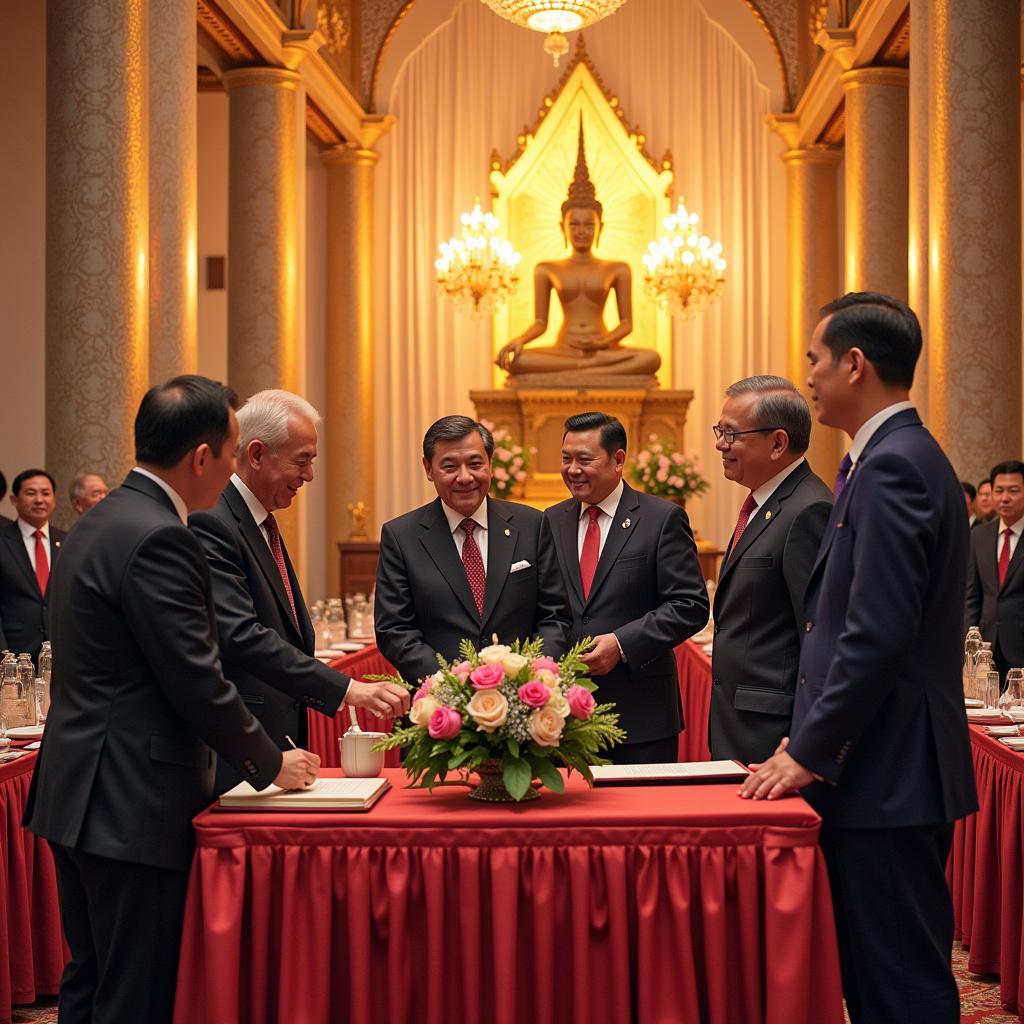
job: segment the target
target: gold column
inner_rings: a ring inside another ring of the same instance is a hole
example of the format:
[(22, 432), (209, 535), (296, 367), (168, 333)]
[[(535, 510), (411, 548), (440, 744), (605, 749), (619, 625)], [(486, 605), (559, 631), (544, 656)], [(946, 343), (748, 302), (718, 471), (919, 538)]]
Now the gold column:
[(930, 0), (911, 0), (911, 23), (913, 27), (910, 40), (911, 52), (909, 74), (908, 268), (908, 302), (920, 320), (925, 343), (916, 370), (912, 398), (924, 421), (928, 422), (928, 362), (930, 350), (928, 323), (928, 251), (929, 229), (928, 194), (928, 24)]
[(195, 373), (197, 364), (197, 292), (196, 269), (197, 201), (197, 112), (195, 3), (188, 0), (149, 0), (150, 22), (150, 131), (149, 176), (150, 186), (149, 363), (150, 379), (154, 384), (181, 373)]
[(1019, 456), (1021, 441), (1021, 255), (1020, 2), (1007, 0), (931, 0), (929, 24), (929, 209), (930, 233), (929, 315), (931, 350), (928, 369), (930, 425), (960, 475), (977, 481), (998, 460)]
[[(806, 352), (813, 331), (820, 319), (820, 308), (839, 294), (839, 250), (837, 232), (838, 207), (837, 170), (841, 155), (837, 150), (817, 146), (790, 150), (782, 156), (787, 169), (789, 316), (789, 350), (788, 375), (807, 397), (808, 367)], [(814, 422), (807, 458), (822, 480), (831, 483), (841, 455), (841, 437), (836, 430)]]
[(228, 381), (242, 399), (264, 388), (296, 389), (302, 290), (300, 286), (300, 219), (304, 214), (299, 205), (305, 170), (299, 163), (297, 142), (306, 128), (299, 112), (304, 88), (296, 72), (274, 68), (247, 68), (226, 72), (223, 78), (230, 102), (229, 123)]
[[(113, 484), (134, 462), (133, 421), (147, 382), (147, 273), (148, 217), (147, 160), (148, 22), (147, 5), (136, 0), (48, 0), (46, 72), (46, 458), (62, 495), (78, 467), (99, 471)], [(69, 519), (67, 500), (58, 501), (58, 522)]]
[(842, 75), (845, 99), (845, 291), (878, 291), (906, 301), (908, 285), (907, 243), (908, 239), (908, 74), (905, 68), (866, 67), (849, 70)]
[(372, 304), (373, 296), (373, 178), (379, 155), (371, 149), (341, 144), (322, 154), (328, 173), (328, 191), (326, 349), (326, 449), (328, 453), (326, 530), (327, 586), (333, 593), (339, 573), (337, 542), (349, 536), (348, 504), (363, 500), (370, 507), (369, 533), (375, 536), (375, 461), (373, 408), (374, 376)]

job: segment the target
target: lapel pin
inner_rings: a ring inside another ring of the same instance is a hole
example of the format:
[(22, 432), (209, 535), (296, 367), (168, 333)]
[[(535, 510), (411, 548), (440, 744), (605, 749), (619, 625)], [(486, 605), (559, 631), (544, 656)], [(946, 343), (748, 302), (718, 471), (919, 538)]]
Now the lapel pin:
[(622, 524), (622, 529), (628, 529), (631, 525), (631, 519), (627, 517)]
[(61, 545), (61, 543), (58, 539), (55, 543), (56, 548), (59, 548)]
[(772, 514), (771, 510), (767, 510), (764, 517), (767, 522), (768, 519), (769, 521), (772, 516)]
[(511, 535), (511, 532), (509, 528), (504, 529), (504, 535), (507, 537)]

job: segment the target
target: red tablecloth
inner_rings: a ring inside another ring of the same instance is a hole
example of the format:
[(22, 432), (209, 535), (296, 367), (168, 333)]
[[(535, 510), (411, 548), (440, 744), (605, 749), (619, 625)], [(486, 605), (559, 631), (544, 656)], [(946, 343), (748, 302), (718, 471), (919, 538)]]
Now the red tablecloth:
[(48, 844), (20, 826), (37, 754), (33, 752), (0, 767), (0, 892), (4, 898), (0, 918), (0, 1024), (9, 1024), (12, 1004), (34, 1003), (37, 995), (57, 994), (65, 959), (65, 949), (61, 927), (54, 865)]
[(684, 729), (679, 738), (678, 758), (680, 762), (710, 761), (708, 745), (708, 723), (712, 682), (710, 657), (704, 654), (700, 645), (688, 640), (675, 649), (683, 711)]
[(1021, 959), (1024, 952), (1024, 770), (1024, 755), (1011, 751), (975, 726), (970, 726), (972, 753), (979, 797), (979, 812), (956, 823), (948, 870), (954, 905), (955, 935), (969, 948), (969, 970), (978, 973), (999, 973), (1002, 1004), (1008, 1012), (1016, 1012), (1024, 1021), (1024, 972)]
[[(309, 750), (318, 754), (324, 767), (339, 768), (341, 763), (340, 758), (339, 738), (350, 726), (349, 711), (344, 707), (333, 718), (311, 711), (307, 712)], [(380, 653), (374, 644), (361, 650), (331, 662), (330, 666), (354, 678), (363, 679), (366, 675), (391, 673), (395, 670)], [(357, 709), (357, 716), (361, 729), (368, 731), (391, 732), (393, 722), (391, 718), (379, 719), (362, 709)], [(400, 751), (396, 749), (386, 752), (385, 764), (390, 767), (398, 766), (400, 762)]]
[(817, 844), (819, 817), (799, 798), (756, 804), (739, 800), (733, 785), (599, 789), (592, 792), (575, 776), (563, 796), (547, 793), (534, 805), (480, 805), (454, 787), (431, 792), (405, 789), (401, 770), (390, 769), (394, 788), (368, 814), (203, 812), (195, 821), (198, 844), (189, 884), (175, 1024), (223, 1024), (421, 1022), (444, 1024), (621, 1024), (630, 1020), (731, 1024), (839, 1024), (842, 1020), (840, 983), (826, 867)]

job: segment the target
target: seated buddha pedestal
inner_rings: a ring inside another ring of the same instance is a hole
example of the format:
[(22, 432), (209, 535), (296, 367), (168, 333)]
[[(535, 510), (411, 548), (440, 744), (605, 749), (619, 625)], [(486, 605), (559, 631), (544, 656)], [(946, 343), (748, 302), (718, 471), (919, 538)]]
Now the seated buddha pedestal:
[(521, 378), (513, 388), (472, 391), (470, 397), (476, 409), (477, 419), (490, 421), (496, 429), (505, 428), (514, 439), (532, 451), (527, 479), (519, 499), (539, 509), (544, 509), (568, 496), (560, 472), (564, 422), (569, 416), (586, 411), (600, 411), (617, 417), (625, 427), (629, 443), (629, 459), (646, 443), (651, 433), (672, 441), (682, 450), (687, 412), (694, 392), (647, 387), (614, 386), (542, 386), (530, 374), (530, 383)]

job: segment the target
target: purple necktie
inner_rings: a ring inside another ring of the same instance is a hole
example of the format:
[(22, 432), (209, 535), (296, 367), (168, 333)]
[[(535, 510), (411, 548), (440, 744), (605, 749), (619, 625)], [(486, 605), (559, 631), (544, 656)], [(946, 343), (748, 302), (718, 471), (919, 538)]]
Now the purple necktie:
[(835, 481), (834, 492), (834, 498), (837, 502), (846, 484), (853, 462), (849, 453), (846, 453), (840, 463)]

